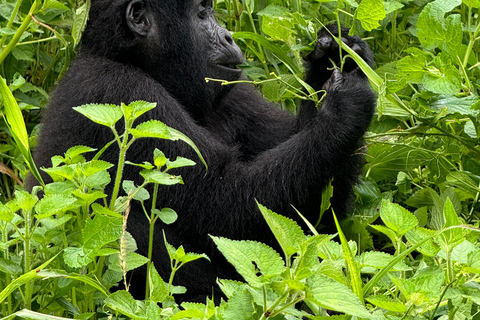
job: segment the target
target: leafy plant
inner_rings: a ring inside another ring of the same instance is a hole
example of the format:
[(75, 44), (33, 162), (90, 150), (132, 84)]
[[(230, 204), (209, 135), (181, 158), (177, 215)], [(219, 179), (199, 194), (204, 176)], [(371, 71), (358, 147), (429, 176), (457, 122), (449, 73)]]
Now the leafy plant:
[[(168, 171), (172, 166), (193, 164), (189, 159), (170, 160), (158, 150), (153, 150), (153, 163), (131, 164), (120, 159), (113, 182), (115, 193), (108, 204), (103, 189), (111, 180), (107, 171), (112, 165), (101, 160), (102, 152), (83, 146), (73, 147), (62, 156), (54, 158), (54, 167), (47, 169), (56, 182), (42, 186), (45, 196), (41, 199), (22, 190), (21, 181), (31, 171), (36, 172), (28, 149), (35, 145), (38, 115), (46, 103), (51, 87), (62, 75), (74, 55), (87, 19), (89, 1), (22, 1), (0, 0), (0, 74), (2, 78), (0, 112), (0, 314), (6, 318), (51, 319), (65, 318), (204, 319), (326, 319), (332, 310), (346, 314), (329, 317), (333, 319), (477, 319), (479, 312), (479, 244), (478, 240), (480, 185), (479, 52), (480, 2), (475, 0), (343, 0), (339, 1), (299, 0), (216, 0), (217, 18), (225, 24), (245, 53), (244, 72), (269, 100), (278, 102), (282, 108), (295, 112), (299, 99), (312, 99), (320, 105), (322, 96), (310, 90), (303, 81), (303, 57), (313, 49), (318, 28), (331, 23), (341, 23), (368, 42), (375, 53), (376, 69), (370, 69), (346, 46), (344, 59), (352, 57), (367, 75), (378, 95), (377, 115), (366, 138), (368, 149), (358, 150), (367, 156), (364, 174), (356, 188), (356, 202), (352, 218), (339, 222), (337, 235), (305, 234), (295, 223), (260, 206), (262, 212), (280, 244), (282, 255), (260, 243), (213, 237), (219, 248), (245, 279), (246, 283), (218, 280), (228, 300), (216, 306), (211, 299), (202, 304), (184, 303), (179, 307), (171, 296), (183, 290), (172, 285), (171, 279), (162, 280), (151, 263), (148, 268), (148, 284), (145, 301), (136, 301), (125, 290), (110, 294), (108, 290), (122, 280), (126, 272), (151, 260), (135, 253), (135, 242), (125, 229), (129, 201), (152, 201), (152, 206), (144, 211), (151, 223), (150, 238), (157, 219), (172, 224), (177, 214), (168, 208), (156, 209), (156, 185), (170, 181), (181, 183), (180, 177), (171, 177)], [(189, 140), (155, 121), (134, 127), (132, 121), (125, 134), (116, 133), (115, 142), (123, 153), (134, 140), (145, 136)], [(94, 106), (98, 113), (85, 106), (78, 109), (96, 121), (113, 128), (113, 123), (153, 106), (138, 102), (131, 106)], [(144, 183), (138, 186), (121, 179), (123, 164), (141, 166)], [(205, 257), (167, 246), (174, 271), (189, 260)], [(328, 199), (336, 190), (329, 188), (324, 193), (320, 216), (328, 213)], [(144, 187), (152, 183), (154, 192), (150, 196)], [(94, 231), (100, 227), (108, 231), (103, 237)], [(97, 152), (89, 162), (85, 156)]]

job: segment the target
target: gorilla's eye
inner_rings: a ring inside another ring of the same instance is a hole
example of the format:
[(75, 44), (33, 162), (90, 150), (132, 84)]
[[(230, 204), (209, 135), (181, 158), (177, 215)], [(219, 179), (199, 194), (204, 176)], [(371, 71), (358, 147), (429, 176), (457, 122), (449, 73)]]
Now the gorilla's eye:
[(199, 11), (198, 15), (201, 19), (205, 19), (212, 11), (213, 0), (202, 0), (199, 6)]

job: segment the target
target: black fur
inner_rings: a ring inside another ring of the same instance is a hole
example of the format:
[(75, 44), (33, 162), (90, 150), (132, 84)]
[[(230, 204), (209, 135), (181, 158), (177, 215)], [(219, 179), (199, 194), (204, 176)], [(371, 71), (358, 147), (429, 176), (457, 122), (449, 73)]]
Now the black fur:
[[(212, 289), (217, 278), (239, 279), (238, 275), (215, 248), (208, 234), (235, 239), (249, 239), (261, 241), (276, 247), (276, 242), (255, 204), (255, 199), (272, 210), (298, 220), (292, 205), (314, 222), (318, 219), (321, 191), (334, 176), (335, 195), (332, 203), (338, 215), (345, 214), (354, 183), (360, 171), (362, 158), (356, 151), (372, 117), (375, 99), (367, 80), (354, 64), (342, 73), (327, 70), (331, 65), (328, 58), (338, 56), (338, 47), (326, 30), (320, 31), (318, 48), (308, 57), (306, 81), (318, 90), (325, 88), (328, 92), (320, 111), (311, 102), (303, 101), (297, 117), (279, 109), (264, 99), (252, 85), (242, 84), (226, 87), (213, 82), (205, 83), (205, 76), (236, 81), (241, 75), (235, 70), (217, 66), (241, 63), (240, 52), (227, 31), (215, 23), (209, 1), (193, 0), (92, 0), (90, 17), (78, 56), (54, 92), (42, 120), (42, 129), (35, 155), (38, 166), (51, 166), (51, 156), (61, 154), (74, 144), (101, 148), (113, 137), (108, 129), (94, 124), (71, 108), (88, 103), (129, 103), (135, 100), (155, 102), (159, 105), (140, 120), (158, 119), (189, 136), (200, 149), (209, 167), (207, 174), (202, 164), (175, 171), (184, 178), (185, 185), (160, 187), (158, 208), (170, 207), (180, 215), (176, 224), (156, 227), (154, 262), (161, 276), (167, 280), (170, 272), (169, 260), (163, 242), (161, 228), (165, 231), (167, 240), (175, 246), (183, 245), (187, 251), (207, 254), (212, 261), (202, 260), (191, 263), (178, 273), (175, 283), (188, 287), (187, 293), (178, 299), (203, 301), (206, 295), (222, 296), (218, 288)], [(135, 162), (151, 161), (154, 148), (161, 149), (170, 159), (179, 156), (199, 160), (192, 149), (184, 143), (142, 138), (135, 144), (127, 155), (128, 160)], [(146, 255), (148, 244), (148, 224), (142, 212), (134, 206), (128, 222), (128, 229), (136, 239), (140, 252)], [(342, 30), (344, 40), (372, 64), (372, 55), (367, 45), (357, 37), (349, 37), (346, 30)], [(143, 271), (134, 271), (132, 285), (133, 294), (141, 298), (144, 292)], [(139, 181), (137, 168), (126, 166), (123, 178)], [(118, 155), (111, 146), (102, 159), (115, 163)], [(333, 33), (338, 34), (336, 27), (329, 27)]]

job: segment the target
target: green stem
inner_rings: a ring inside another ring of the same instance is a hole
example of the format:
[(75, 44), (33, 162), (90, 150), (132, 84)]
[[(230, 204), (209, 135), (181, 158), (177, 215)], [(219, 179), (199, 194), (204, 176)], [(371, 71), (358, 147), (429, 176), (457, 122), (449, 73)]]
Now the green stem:
[(31, 7), (29, 12), (25, 18), (21, 25), (17, 30), (15, 34), (10, 41), (6, 47), (0, 53), (0, 64), (3, 64), (4, 61), (9, 54), (14, 48), (18, 42), (20, 38), (26, 30), (28, 27), (32, 19), (32, 15), (36, 12), (38, 6), (37, 1), (34, 1), (34, 2)]
[(125, 132), (122, 143), (120, 147), (119, 154), (119, 158), (117, 166), (117, 170), (115, 179), (115, 183), (112, 195), (110, 206), (110, 210), (114, 210), (115, 203), (118, 196), (119, 191), (122, 178), (124, 164), (125, 162), (126, 151), (127, 151), (129, 146), (127, 142), (128, 142), (128, 132)]
[(271, 307), (269, 307), (267, 311), (263, 313), (260, 319), (261, 320), (263, 320), (272, 315), (273, 315), (275, 309), (285, 298), (288, 295), (289, 291), (288, 289), (284, 291), (284, 292), (274, 303)]
[(147, 279), (146, 286), (145, 299), (149, 298), (148, 297), (149, 291), (149, 271), (151, 267), (152, 262), (153, 248), (153, 239), (155, 223), (156, 219), (155, 218), (154, 210), (156, 206), (156, 200), (157, 198), (159, 185), (156, 183), (154, 186), (154, 190), (152, 202), (152, 206), (150, 220), (149, 241), (148, 254), (147, 259), (148, 257), (147, 268)]
[[(266, 75), (269, 75), (270, 71), (269, 72), (269, 68), (266, 62), (266, 57), (262, 47), (261, 44), (257, 43), (258, 49), (258, 51), (260, 55), (260, 59), (264, 68)], [(247, 3), (243, 4), (246, 6), (248, 15), (252, 28), (252, 29), (255, 34), (259, 34), (257, 31), (253, 17), (252, 12), (253, 12), (253, 8), (252, 11), (249, 9), (252, 9), (247, 6)]]
[[(31, 225), (32, 221), (31, 217), (32, 211), (25, 212), (24, 218), (25, 220), (25, 235), (23, 240), (24, 244), (24, 249), (25, 273), (29, 272), (31, 268), (31, 250), (30, 246), (31, 230)], [(25, 308), (31, 310), (31, 300), (33, 292), (32, 281), (28, 281), (25, 285), (25, 289), (24, 304)]]
[[(477, 38), (479, 31), (480, 33), (480, 23), (479, 23), (476, 28), (475, 33), (474, 31), (473, 36), (471, 32), (469, 32), (470, 38), (470, 40), (466, 52), (463, 63), (463, 67), (466, 68), (468, 63), (469, 58), (473, 48), (474, 44), (476, 41), (476, 36)], [(468, 16), (469, 14), (468, 22), (468, 26), (470, 31), (471, 21), (471, 9), (469, 6), (469, 11)]]
[[(9, 28), (11, 28), (15, 19), (15, 18), (17, 15), (20, 7), (23, 1), (24, 0), (17, 0), (16, 3), (15, 7), (9, 20), (6, 27)], [(1, 38), (0, 43), (0, 48), (3, 47), (4, 43), (6, 39), (7, 35), (5, 35)]]
[[(5, 306), (2, 302), (3, 316), (8, 315), (13, 313), (12, 304), (12, 297), (10, 294), (7, 298), (8, 312), (7, 314), (5, 310)], [(3, 243), (8, 243), (8, 237), (6, 229), (6, 223), (2, 222), (2, 229)], [(11, 276), (8, 272), (5, 275), (5, 285), (8, 286), (11, 282)], [(4, 249), (4, 258), (9, 261), (9, 252), (8, 247)]]

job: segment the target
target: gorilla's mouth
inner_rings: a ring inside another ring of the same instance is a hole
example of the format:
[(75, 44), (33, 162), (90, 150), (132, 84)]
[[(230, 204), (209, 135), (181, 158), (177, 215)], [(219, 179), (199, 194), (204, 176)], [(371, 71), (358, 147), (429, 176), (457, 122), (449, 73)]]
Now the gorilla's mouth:
[(238, 69), (238, 64), (236, 63), (218, 63), (217, 66), (218, 66), (225, 69), (236, 70), (240, 71), (239, 67)]

